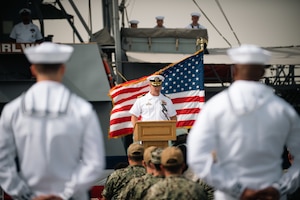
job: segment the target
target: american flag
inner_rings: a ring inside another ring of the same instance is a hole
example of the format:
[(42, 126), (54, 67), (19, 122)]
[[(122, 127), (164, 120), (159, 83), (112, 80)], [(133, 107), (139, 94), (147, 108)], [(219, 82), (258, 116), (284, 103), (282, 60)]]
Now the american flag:
[[(177, 127), (181, 127), (190, 128), (195, 121), (205, 101), (204, 82), (203, 51), (199, 51), (193, 55), (182, 60), (180, 62), (171, 64), (153, 74), (158, 74), (162, 75), (166, 78), (163, 83), (162, 92), (171, 98), (177, 112)], [(131, 122), (131, 115), (129, 111), (131, 107), (134, 103), (137, 97), (148, 92), (149, 88), (147, 76), (141, 78), (123, 83), (112, 88), (109, 92), (109, 96), (111, 97), (113, 105), (110, 118), (110, 123), (109, 138), (117, 138), (123, 136), (128, 135), (133, 133), (133, 128)]]

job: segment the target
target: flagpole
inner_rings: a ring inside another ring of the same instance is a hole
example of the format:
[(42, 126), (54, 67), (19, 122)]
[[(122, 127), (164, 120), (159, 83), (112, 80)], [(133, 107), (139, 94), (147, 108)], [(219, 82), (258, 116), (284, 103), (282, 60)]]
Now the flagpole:
[[(119, 74), (122, 74), (123, 69), (122, 68), (122, 59), (121, 54), (122, 56), (121, 49), (121, 43), (119, 25), (119, 13), (118, 0), (113, 0), (113, 26), (114, 30), (115, 48), (115, 56), (116, 60), (115, 60), (117, 72), (119, 72)], [(116, 79), (117, 84), (119, 84), (121, 81), (118, 75), (118, 73)]]
[[(200, 50), (196, 51), (193, 55), (195, 55), (199, 53), (204, 51), (205, 47), (205, 42), (206, 40), (201, 37), (202, 38), (197, 39), (196, 44), (197, 45), (199, 45), (200, 42)], [(153, 74), (162, 74), (162, 72), (171, 67), (177, 64), (177, 63), (171, 63), (173, 64), (171, 64), (156, 72)], [(188, 57), (178, 62), (178, 63), (181, 62), (184, 60), (190, 58)]]
[(204, 48), (204, 40), (201, 36), (200, 41), (200, 50), (202, 50), (203, 52)]

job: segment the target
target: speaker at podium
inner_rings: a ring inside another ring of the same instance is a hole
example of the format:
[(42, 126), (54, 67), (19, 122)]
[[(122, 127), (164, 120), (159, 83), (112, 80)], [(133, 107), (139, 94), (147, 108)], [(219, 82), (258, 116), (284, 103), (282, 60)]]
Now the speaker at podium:
[(164, 148), (168, 146), (169, 145), (168, 141), (171, 140), (176, 140), (176, 120), (171, 120), (167, 121), (139, 121), (135, 123), (133, 135), (134, 134), (133, 140), (134, 138), (134, 142), (138, 142), (140, 141), (144, 147), (145, 148), (149, 147), (150, 146), (155, 146)]

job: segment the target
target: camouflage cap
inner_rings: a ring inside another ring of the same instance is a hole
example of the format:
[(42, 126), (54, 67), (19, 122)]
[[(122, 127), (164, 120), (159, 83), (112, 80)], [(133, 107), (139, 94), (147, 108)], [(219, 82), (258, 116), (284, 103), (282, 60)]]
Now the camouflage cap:
[(163, 150), (161, 154), (161, 164), (164, 166), (174, 166), (183, 164), (184, 161), (182, 151), (177, 147), (171, 146), (173, 147), (168, 147)]
[(154, 164), (161, 164), (161, 154), (163, 150), (162, 148), (158, 148), (154, 149), (151, 153), (151, 162)]
[(133, 143), (128, 147), (127, 152), (128, 156), (143, 156), (144, 153), (144, 149), (143, 145), (142, 145), (138, 143)]
[(152, 146), (150, 146), (146, 148), (144, 152), (144, 160), (147, 164), (150, 163), (151, 159), (151, 156), (152, 152), (158, 147)]

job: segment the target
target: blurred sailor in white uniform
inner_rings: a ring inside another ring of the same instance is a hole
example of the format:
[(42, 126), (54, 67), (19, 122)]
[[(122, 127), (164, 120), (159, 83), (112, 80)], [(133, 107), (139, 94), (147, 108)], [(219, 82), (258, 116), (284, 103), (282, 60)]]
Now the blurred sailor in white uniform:
[(147, 93), (137, 98), (137, 99), (129, 111), (132, 114), (131, 121), (134, 126), (141, 116), (141, 121), (146, 121), (173, 120), (177, 120), (177, 115), (176, 110), (170, 98), (161, 93), (162, 85), (164, 78), (162, 75), (152, 75), (147, 78), (149, 82), (150, 91)]
[[(264, 76), (264, 67), (271, 57), (269, 52), (255, 45), (241, 45), (240, 47), (229, 49), (228, 54), (234, 64), (233, 69), (233, 74), (234, 82), (228, 89), (223, 91), (210, 99), (204, 106), (199, 115), (189, 134), (187, 143), (188, 151), (188, 164), (199, 177), (202, 178), (216, 189), (215, 196), (215, 200), (260, 199), (278, 199), (282, 200), (286, 199), (286, 194), (295, 190), (299, 185), (300, 155), (300, 121), (299, 116), (293, 107), (283, 99), (274, 94), (273, 89), (258, 81)], [(282, 155), (285, 144), (295, 157), (294, 163), (289, 170), (285, 174), (282, 168)]]
[(98, 118), (91, 104), (82, 98), (74, 94), (61, 83), (65, 70), (65, 64), (71, 56), (73, 52), (73, 47), (68, 45), (45, 42), (37, 46), (26, 48), (25, 53), (28, 59), (32, 64), (32, 72), (37, 77), (37, 82), (23, 94), (6, 105), (3, 110), (0, 121), (0, 184), (4, 191), (10, 195), (13, 199), (29, 200), (42, 199), (64, 200), (68, 199), (77, 200), (88, 200), (88, 191), (96, 181), (100, 178), (105, 166), (103, 137)]

